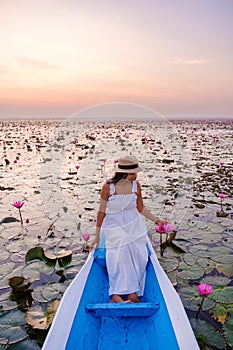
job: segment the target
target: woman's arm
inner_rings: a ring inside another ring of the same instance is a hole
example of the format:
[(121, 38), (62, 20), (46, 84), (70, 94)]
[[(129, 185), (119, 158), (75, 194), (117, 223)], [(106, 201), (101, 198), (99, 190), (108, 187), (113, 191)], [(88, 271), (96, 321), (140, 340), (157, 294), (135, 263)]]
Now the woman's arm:
[(141, 187), (139, 182), (137, 180), (137, 208), (140, 213), (148, 219), (155, 223), (155, 224), (160, 225), (164, 223), (165, 221), (160, 220), (159, 218), (154, 216), (144, 205), (142, 197)]
[(104, 218), (106, 214), (107, 202), (110, 195), (109, 185), (108, 184), (104, 184), (101, 190), (99, 207), (98, 209), (96, 221), (96, 230), (95, 237), (91, 243), (90, 245), (90, 249), (97, 248), (99, 244), (100, 240), (100, 234), (101, 228)]

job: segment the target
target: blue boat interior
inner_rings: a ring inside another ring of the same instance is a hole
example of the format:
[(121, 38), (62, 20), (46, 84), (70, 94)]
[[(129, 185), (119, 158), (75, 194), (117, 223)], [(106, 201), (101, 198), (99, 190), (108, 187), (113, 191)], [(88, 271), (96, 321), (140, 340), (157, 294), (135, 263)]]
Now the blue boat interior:
[(119, 350), (123, 349), (146, 350), (179, 350), (179, 348), (166, 306), (151, 260), (148, 259), (147, 271), (145, 288), (143, 297), (141, 297), (141, 303), (109, 303), (109, 296), (108, 294), (109, 284), (105, 260), (105, 249), (96, 249), (94, 256), (94, 260), (84, 290), (72, 327), (66, 346), (66, 350)]

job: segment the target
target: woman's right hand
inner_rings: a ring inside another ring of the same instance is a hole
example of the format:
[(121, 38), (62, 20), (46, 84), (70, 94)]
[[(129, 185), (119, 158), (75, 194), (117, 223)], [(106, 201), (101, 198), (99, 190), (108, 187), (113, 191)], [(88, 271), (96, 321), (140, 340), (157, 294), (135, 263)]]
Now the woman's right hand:
[(90, 252), (93, 248), (96, 249), (97, 249), (100, 242), (100, 239), (97, 237), (95, 237), (92, 241), (89, 246), (89, 248)]

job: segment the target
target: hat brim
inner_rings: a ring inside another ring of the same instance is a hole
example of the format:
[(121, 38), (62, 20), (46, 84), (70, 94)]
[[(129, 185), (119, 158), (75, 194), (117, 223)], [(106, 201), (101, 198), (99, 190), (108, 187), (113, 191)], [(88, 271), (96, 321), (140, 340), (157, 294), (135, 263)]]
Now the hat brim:
[(132, 169), (121, 169), (117, 167), (119, 166), (115, 166), (113, 169), (113, 172), (124, 173), (137, 173), (143, 171), (141, 167), (137, 166), (139, 167)]

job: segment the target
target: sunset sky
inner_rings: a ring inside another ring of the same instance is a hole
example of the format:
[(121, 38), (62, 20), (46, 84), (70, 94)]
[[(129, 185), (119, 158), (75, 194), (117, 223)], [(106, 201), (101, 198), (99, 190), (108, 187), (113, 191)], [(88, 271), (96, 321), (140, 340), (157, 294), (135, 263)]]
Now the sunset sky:
[(233, 117), (233, 0), (52, 0), (0, 0), (0, 119), (23, 117), (45, 117), (68, 116), (80, 109), (103, 103), (116, 102), (135, 103), (152, 108), (167, 117)]

